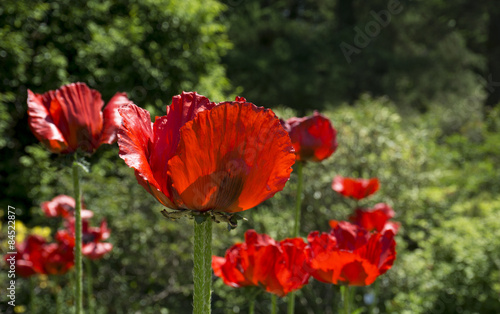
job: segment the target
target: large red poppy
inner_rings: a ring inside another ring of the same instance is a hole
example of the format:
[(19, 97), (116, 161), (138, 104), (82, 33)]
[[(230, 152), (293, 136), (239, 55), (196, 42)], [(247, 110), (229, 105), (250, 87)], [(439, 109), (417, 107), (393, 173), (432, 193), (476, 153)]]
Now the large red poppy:
[(353, 286), (364, 286), (372, 284), (377, 278), (391, 268), (396, 257), (394, 234), (393, 230), (389, 229), (379, 233), (371, 233), (365, 229), (347, 222), (342, 221), (329, 233), (322, 233), (315, 231), (308, 235), (309, 246), (305, 249), (308, 257), (308, 264), (312, 276), (316, 279), (325, 283), (342, 284), (347, 284)]
[(13, 255), (15, 259), (15, 269), (17, 274), (23, 277), (28, 277), (38, 273), (44, 273), (44, 270), (42, 260), (42, 253), (44, 245), (46, 245), (46, 241), (42, 237), (35, 235), (30, 235), (22, 242), (16, 244), (16, 250), (17, 254), (11, 255), (6, 255), (4, 259), (8, 262)]
[(222, 278), (224, 283), (233, 287), (256, 286), (260, 287), (271, 293), (275, 294), (282, 297), (291, 292), (300, 288), (308, 282), (310, 276), (307, 270), (305, 250), (306, 245), (301, 238), (286, 239), (282, 241), (278, 242), (264, 234), (259, 234), (252, 230), (248, 230), (245, 234), (245, 242), (235, 245), (227, 250), (225, 257), (221, 257), (213, 256), (212, 265), (215, 275)]
[(312, 161), (319, 162), (331, 156), (335, 151), (338, 145), (336, 139), (337, 130), (331, 124), (330, 120), (317, 112), (315, 112), (313, 116), (298, 118), (294, 117), (282, 122), (283, 125), (288, 132), (291, 138), (293, 146), (296, 152), (296, 159), (302, 161)]
[(112, 144), (116, 139), (116, 133), (121, 123), (121, 119), (117, 111), (118, 107), (129, 102), (125, 93), (116, 93), (102, 112), (104, 103), (99, 92), (90, 88), (84, 83), (79, 82), (63, 86), (56, 90), (47, 92), (43, 94), (36, 94), (28, 89), (28, 120), (30, 128), (36, 137), (53, 153), (70, 153), (79, 149), (91, 153), (102, 144)]
[(188, 209), (196, 211), (204, 211), (239, 212), (253, 207), (282, 190), (289, 177), (295, 157), (289, 136), (271, 110), (258, 107), (239, 97), (235, 101), (216, 104), (195, 92), (183, 93), (174, 97), (171, 105), (167, 107), (167, 116), (158, 117), (152, 124), (149, 112), (132, 104), (122, 106), (119, 111), (124, 121), (118, 133), (118, 142), (120, 149), (120, 156), (135, 172), (138, 182), (164, 206), (174, 209)]
[(350, 197), (359, 200), (363, 199), (373, 194), (378, 191), (379, 187), (379, 180), (376, 178), (367, 179), (355, 178), (349, 178), (340, 176), (336, 176), (332, 183), (332, 189), (337, 192), (346, 197)]
[[(82, 254), (87, 257), (94, 260), (101, 258), (112, 250), (113, 246), (111, 243), (103, 242), (104, 240), (108, 239), (110, 235), (110, 231), (107, 227), (106, 221), (102, 219), (100, 227), (90, 227), (88, 221), (84, 220), (82, 224)], [(71, 247), (75, 247), (74, 226), (74, 219), (67, 220), (66, 229), (57, 231), (56, 238), (59, 242), (66, 244)]]
[[(44, 213), (47, 217), (58, 217), (67, 218), (74, 217), (75, 207), (75, 201), (72, 197), (65, 195), (58, 195), (50, 201), (42, 202), (41, 206)], [(89, 219), (93, 217), (93, 213), (91, 210), (83, 209), (81, 211), (81, 219)], [(81, 206), (84, 207), (83, 201)]]
[[(381, 232), (385, 229), (389, 228), (393, 229), (396, 234), (399, 228), (399, 223), (388, 221), (395, 216), (394, 210), (387, 204), (383, 203), (378, 203), (372, 208), (365, 209), (363, 208), (357, 208), (354, 213), (354, 214), (349, 217), (349, 220), (353, 223), (369, 231), (376, 231)], [(329, 224), (334, 228), (336, 224), (335, 222)]]

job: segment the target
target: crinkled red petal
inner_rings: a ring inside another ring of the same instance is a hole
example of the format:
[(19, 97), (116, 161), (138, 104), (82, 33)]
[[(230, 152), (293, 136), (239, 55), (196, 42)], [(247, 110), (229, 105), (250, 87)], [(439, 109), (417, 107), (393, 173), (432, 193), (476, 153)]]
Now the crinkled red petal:
[(81, 149), (88, 152), (93, 152), (99, 145), (99, 141), (103, 125), (103, 119), (101, 109), (104, 104), (99, 92), (89, 88), (86, 84), (78, 82), (63, 86), (56, 91), (56, 98), (60, 105), (60, 109), (69, 128), (69, 133), (64, 135), (71, 150)]
[[(161, 191), (160, 186), (154, 176), (149, 163), (152, 149), (153, 133), (151, 120), (149, 112), (139, 107), (132, 103), (120, 107), (119, 112), (123, 120), (122, 125), (118, 132), (119, 155), (129, 167), (135, 169), (135, 173), (139, 183), (149, 192), (154, 196), (164, 205), (171, 208), (176, 208)], [(165, 175), (158, 179), (163, 179), (167, 176)]]
[(198, 113), (195, 119), (185, 124), (181, 131), (179, 146), (175, 156), (169, 162), (169, 175), (172, 179), (174, 188), (178, 193), (178, 202), (188, 209), (201, 211), (212, 210), (227, 212), (237, 212), (252, 208), (282, 190), (289, 177), (295, 157), (289, 136), (272, 111), (257, 107), (253, 104), (240, 102), (226, 102), (210, 110)]
[(50, 113), (51, 101), (57, 102), (55, 99), (55, 93), (53, 90), (42, 95), (33, 93), (32, 91), (28, 90), (28, 122), (31, 130), (36, 137), (41, 142), (53, 153), (60, 153), (68, 149), (68, 143), (58, 126), (54, 121)]
[[(172, 194), (171, 189), (172, 183), (170, 179), (167, 175), (168, 171), (168, 162), (174, 155), (178, 146), (180, 137), (180, 128), (195, 117), (200, 112), (213, 108), (216, 104), (212, 102), (207, 98), (194, 92), (183, 93), (172, 98), (172, 104), (167, 107), (167, 115), (156, 119), (153, 129), (154, 136), (152, 153), (150, 161), (151, 167), (154, 175), (161, 187), (161, 191), (172, 200)], [(160, 181), (159, 177), (165, 178)]]
[(126, 93), (116, 93), (113, 97), (108, 103), (103, 111), (103, 126), (102, 131), (100, 137), (99, 144), (110, 144), (114, 143), (117, 139), (117, 134), (119, 127), (120, 129), (122, 119), (118, 111), (120, 107), (131, 102), (128, 98)]

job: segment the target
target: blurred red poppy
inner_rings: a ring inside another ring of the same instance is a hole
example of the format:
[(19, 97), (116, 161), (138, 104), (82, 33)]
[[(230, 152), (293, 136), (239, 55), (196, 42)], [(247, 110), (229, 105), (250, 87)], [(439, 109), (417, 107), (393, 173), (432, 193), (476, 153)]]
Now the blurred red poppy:
[[(65, 218), (74, 217), (75, 205), (75, 201), (72, 197), (65, 195), (58, 195), (50, 201), (42, 202), (41, 206), (44, 213), (47, 217), (60, 217)], [(81, 211), (81, 219), (89, 219), (93, 217), (93, 213), (91, 210), (83, 209)], [(83, 201), (81, 206), (84, 207)]]
[(167, 107), (167, 116), (158, 117), (152, 124), (149, 112), (132, 104), (122, 106), (119, 111), (123, 119), (123, 123), (118, 133), (118, 142), (120, 149), (120, 156), (128, 166), (134, 169), (138, 182), (164, 206), (174, 209), (188, 209), (196, 211), (204, 211), (239, 212), (253, 207), (282, 190), (289, 177), (295, 157), (289, 136), (271, 110), (258, 107), (237, 96), (236, 101), (216, 104), (194, 92), (184, 93), (174, 96), (171, 105)]
[(396, 257), (394, 234), (393, 230), (389, 229), (379, 233), (371, 233), (365, 229), (347, 222), (341, 221), (337, 225), (330, 233), (322, 233), (315, 231), (308, 235), (308, 240), (309, 244), (306, 249), (311, 275), (316, 279), (326, 283), (341, 284), (345, 284), (353, 286), (364, 286), (372, 284), (377, 278), (391, 268)]
[(365, 179), (359, 179), (336, 176), (332, 183), (332, 189), (337, 192), (346, 197), (350, 197), (359, 200), (363, 199), (375, 193), (379, 188), (379, 181), (377, 178)]
[(288, 132), (291, 138), (293, 146), (296, 152), (296, 159), (300, 161), (310, 161), (319, 162), (331, 156), (335, 151), (338, 145), (336, 139), (337, 130), (331, 124), (330, 120), (317, 112), (315, 112), (313, 116), (298, 118), (294, 117), (282, 122), (283, 125)]
[[(23, 277), (28, 277), (37, 274), (42, 274), (57, 275), (64, 274), (74, 266), (73, 246), (72, 246), (60, 241), (56, 243), (47, 243), (42, 237), (35, 235), (29, 235), (24, 242), (17, 245), (16, 244), (17, 254), (15, 254), (16, 266), (16, 273)], [(6, 255), (5, 260), (7, 261), (13, 255)]]
[(44, 273), (44, 270), (42, 262), (42, 252), (43, 248), (46, 243), (45, 239), (39, 236), (35, 235), (30, 235), (22, 242), (16, 244), (16, 250), (17, 254), (9, 255), (5, 255), (5, 260), (9, 263), (11, 258), (14, 257), (15, 261), (15, 269), (16, 273), (22, 277), (28, 277), (38, 273)]
[(109, 238), (110, 234), (110, 231), (107, 227), (107, 223), (104, 219), (101, 223), (100, 227), (90, 227), (82, 235), (83, 239), (82, 248), (82, 254), (87, 257), (93, 260), (99, 259), (112, 250), (113, 246), (110, 242), (101, 242)]
[[(99, 259), (112, 250), (113, 246), (111, 243), (105, 242), (101, 242), (109, 238), (110, 234), (110, 230), (107, 228), (107, 224), (105, 220), (102, 220), (100, 227), (90, 227), (88, 221), (84, 220), (82, 223), (82, 254), (87, 257), (93, 260)], [(74, 219), (69, 219), (66, 225), (66, 229), (58, 231), (56, 235), (57, 240), (69, 246), (73, 247), (75, 246), (74, 227)]]
[[(349, 217), (349, 220), (353, 223), (369, 231), (376, 231), (381, 232), (385, 229), (389, 228), (393, 229), (396, 234), (399, 228), (399, 224), (395, 222), (390, 222), (389, 219), (393, 218), (395, 214), (393, 209), (387, 204), (383, 203), (378, 203), (372, 208), (367, 209), (359, 208), (355, 210), (354, 214)], [(330, 225), (334, 228), (336, 224), (332, 221)]]
[(265, 234), (259, 234), (252, 230), (248, 230), (245, 234), (245, 242), (235, 245), (227, 250), (225, 258), (221, 257), (213, 256), (212, 261), (212, 267), (216, 276), (221, 277), (225, 284), (233, 287), (256, 286), (261, 287), (267, 291), (282, 297), (295, 290), (299, 289), (308, 282), (310, 276), (306, 267), (305, 242), (300, 238), (287, 239), (277, 242)]
[(117, 111), (118, 107), (129, 102), (126, 93), (116, 93), (102, 112), (104, 103), (99, 92), (90, 88), (84, 83), (79, 82), (63, 86), (56, 90), (47, 92), (43, 94), (36, 94), (28, 89), (28, 120), (30, 128), (36, 137), (53, 153), (70, 153), (79, 149), (91, 153), (102, 144), (112, 144), (116, 139), (116, 133), (121, 123), (121, 119)]
[(74, 253), (73, 247), (60, 242), (56, 243), (52, 243), (44, 245), (42, 252), (42, 262), (44, 269), (44, 274), (55, 275), (60, 275), (64, 274), (70, 270), (74, 265)]

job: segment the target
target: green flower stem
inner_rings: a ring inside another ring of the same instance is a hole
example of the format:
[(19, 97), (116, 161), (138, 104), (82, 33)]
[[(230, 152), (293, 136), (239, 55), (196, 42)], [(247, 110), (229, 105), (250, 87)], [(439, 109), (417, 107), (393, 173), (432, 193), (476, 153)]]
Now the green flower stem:
[(249, 310), (249, 314), (254, 314), (255, 312), (255, 299), (253, 299), (250, 301)]
[[(73, 172), (74, 198), (75, 200), (75, 259), (76, 281), (76, 289), (75, 293), (76, 305), (76, 314), (79, 314), (83, 313), (82, 296), (82, 258), (81, 254), (82, 246), (82, 232), (81, 209), (81, 200), (80, 181), (79, 166), (76, 160), (74, 160), (72, 168)], [(76, 153), (74, 158), (76, 159)]]
[[(296, 196), (296, 204), (295, 213), (294, 228), (293, 237), (298, 237), (300, 228), (300, 219), (302, 198), (303, 176), (303, 164), (301, 161), (297, 161), (296, 165), (297, 169), (298, 178)], [(288, 314), (293, 314), (295, 309), (295, 292), (290, 292), (288, 299)]]
[(90, 259), (87, 258), (85, 262), (86, 264), (86, 268), (87, 288), (88, 312), (90, 313), (94, 313), (94, 309), (93, 290), (92, 267), (92, 263)]
[(289, 314), (293, 314), (294, 313), (295, 305), (295, 294), (294, 292), (290, 292), (289, 294), (288, 305), (288, 309), (287, 313)]
[(273, 294), (271, 296), (271, 314), (277, 314), (277, 296)]
[(203, 222), (199, 223), (194, 218), (194, 263), (193, 274), (194, 284), (193, 307), (193, 314), (209, 314), (211, 311), (210, 301), (211, 303), (211, 293), (212, 271), (211, 267), (212, 249), (212, 222), (210, 218), (206, 218)]
[(350, 314), (351, 312), (351, 308), (350, 287), (346, 285), (342, 285), (340, 288), (341, 290), (344, 314)]

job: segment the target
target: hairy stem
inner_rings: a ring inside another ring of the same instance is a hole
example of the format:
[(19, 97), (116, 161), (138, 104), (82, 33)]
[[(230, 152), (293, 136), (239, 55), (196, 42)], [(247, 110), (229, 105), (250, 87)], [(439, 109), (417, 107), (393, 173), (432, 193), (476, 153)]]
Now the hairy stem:
[(249, 314), (254, 314), (255, 312), (255, 299), (253, 299), (250, 301), (249, 310)]
[(271, 314), (277, 314), (277, 296), (273, 294), (271, 296)]
[(342, 285), (341, 287), (341, 291), (343, 304), (343, 313), (346, 314), (350, 314), (351, 312), (351, 308), (350, 287), (346, 285)]
[(193, 314), (207, 314), (211, 312), (211, 308), (210, 304), (211, 300), (211, 293), (212, 271), (211, 267), (212, 249), (212, 223), (211, 219), (207, 218), (201, 224), (194, 220), (194, 263), (193, 274), (194, 284), (193, 307)]
[[(72, 167), (73, 173), (73, 184), (74, 188), (75, 210), (75, 259), (76, 281), (75, 300), (76, 298), (76, 314), (80, 314), (83, 313), (82, 292), (82, 258), (81, 254), (82, 244), (82, 232), (81, 209), (81, 200), (80, 181), (79, 166), (75, 160)], [(76, 154), (75, 157), (76, 160)]]

